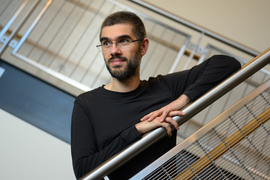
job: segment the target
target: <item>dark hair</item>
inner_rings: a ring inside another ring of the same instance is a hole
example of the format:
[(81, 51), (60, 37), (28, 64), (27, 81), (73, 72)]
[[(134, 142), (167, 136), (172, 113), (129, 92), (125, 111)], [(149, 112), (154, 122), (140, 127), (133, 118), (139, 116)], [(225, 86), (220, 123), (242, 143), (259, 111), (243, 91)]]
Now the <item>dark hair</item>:
[(133, 26), (132, 31), (134, 35), (135, 35), (137, 39), (143, 39), (146, 37), (146, 33), (144, 25), (141, 19), (135, 14), (131, 12), (127, 11), (118, 11), (120, 12), (116, 12), (108, 16), (103, 22), (101, 26), (100, 34), (100, 38), (101, 38), (101, 34), (104, 27), (119, 24), (130, 24)]

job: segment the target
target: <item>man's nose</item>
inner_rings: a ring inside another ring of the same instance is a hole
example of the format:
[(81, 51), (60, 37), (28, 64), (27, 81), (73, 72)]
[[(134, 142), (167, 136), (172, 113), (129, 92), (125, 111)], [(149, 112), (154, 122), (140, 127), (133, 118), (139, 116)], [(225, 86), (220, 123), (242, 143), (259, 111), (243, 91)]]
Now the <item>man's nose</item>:
[(120, 54), (121, 53), (121, 49), (119, 47), (117, 43), (113, 43), (111, 49), (111, 54)]

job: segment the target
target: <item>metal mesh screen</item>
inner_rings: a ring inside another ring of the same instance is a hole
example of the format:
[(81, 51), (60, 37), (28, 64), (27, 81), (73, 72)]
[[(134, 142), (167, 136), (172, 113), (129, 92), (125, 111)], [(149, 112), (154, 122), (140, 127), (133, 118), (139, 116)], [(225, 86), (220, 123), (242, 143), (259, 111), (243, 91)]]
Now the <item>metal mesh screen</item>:
[(203, 136), (192, 143), (192, 144), (175, 155), (170, 159), (143, 179), (226, 179), (270, 179), (270, 145), (269, 141), (270, 129), (270, 88), (268, 88), (223, 121), (209, 131)]

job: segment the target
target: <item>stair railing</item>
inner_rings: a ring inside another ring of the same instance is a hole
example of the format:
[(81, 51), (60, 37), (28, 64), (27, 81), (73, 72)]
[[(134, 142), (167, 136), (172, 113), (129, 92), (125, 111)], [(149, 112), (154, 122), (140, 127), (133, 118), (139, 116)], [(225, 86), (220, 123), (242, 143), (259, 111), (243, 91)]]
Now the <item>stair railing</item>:
[[(259, 70), (269, 63), (270, 63), (270, 48), (269, 48), (263, 52), (241, 68), (239, 71), (223, 82), (219, 85), (191, 104), (182, 110), (185, 114), (185, 116), (176, 116), (172, 118), (178, 123), (179, 127), (180, 126), (216, 100), (220, 97), (225, 94), (239, 84)], [(136, 142), (112, 158), (108, 160), (98, 167), (92, 171), (81, 178), (81, 180), (100, 179), (104, 177), (118, 168), (140, 153), (147, 148), (167, 135), (165, 128), (158, 128), (147, 134), (140, 140)], [(173, 131), (175, 129), (172, 127)]]

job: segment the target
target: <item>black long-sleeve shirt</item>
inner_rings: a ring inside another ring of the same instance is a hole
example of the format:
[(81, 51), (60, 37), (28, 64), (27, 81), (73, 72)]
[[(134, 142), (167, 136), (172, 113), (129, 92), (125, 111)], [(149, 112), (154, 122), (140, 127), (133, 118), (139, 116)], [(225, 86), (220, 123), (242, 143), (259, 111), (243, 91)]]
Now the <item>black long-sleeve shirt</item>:
[[(227, 56), (219, 55), (211, 58), (196, 66), (189, 70), (183, 71), (162, 76), (160, 75), (155, 78), (150, 78), (146, 81), (141, 81), (140, 85), (133, 91), (124, 93), (106, 90), (103, 86), (91, 91), (82, 94), (75, 99), (73, 112), (71, 130), (71, 147), (74, 171), (77, 178), (78, 178), (89, 172), (102, 163), (128, 146), (141, 138), (141, 136), (135, 127), (135, 124), (140, 122), (140, 119), (147, 114), (164, 106), (177, 99), (180, 95), (185, 94), (193, 101), (218, 84), (240, 68), (240, 63), (233, 58)], [(131, 177), (176, 145), (176, 131), (174, 131), (172, 137), (166, 137), (159, 141), (116, 171), (109, 176), (110, 179), (127, 179)]]

